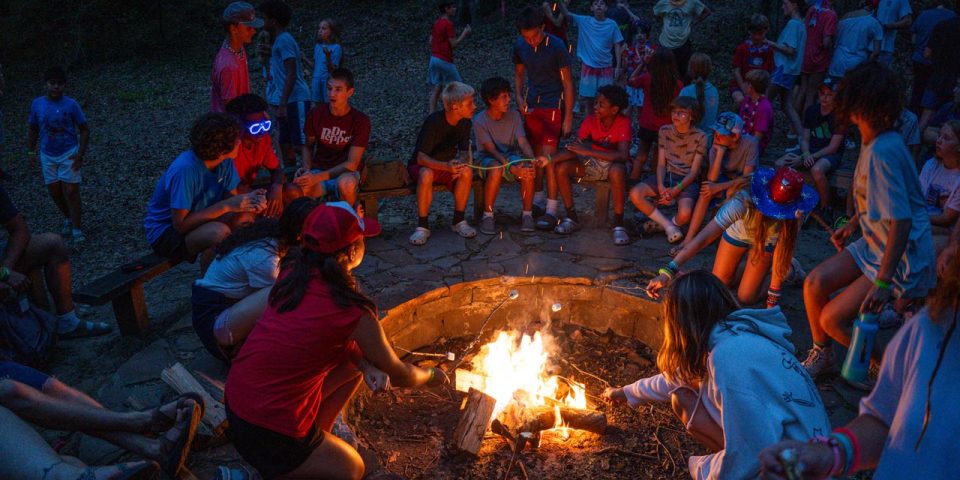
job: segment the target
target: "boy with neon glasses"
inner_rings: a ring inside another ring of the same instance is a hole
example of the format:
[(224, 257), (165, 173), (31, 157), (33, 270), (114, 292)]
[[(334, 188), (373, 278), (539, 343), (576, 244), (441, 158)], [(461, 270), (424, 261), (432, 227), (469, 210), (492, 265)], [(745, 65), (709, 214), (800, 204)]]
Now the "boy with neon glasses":
[(264, 215), (277, 218), (283, 211), (283, 177), (282, 170), (269, 133), (274, 124), (267, 112), (268, 105), (262, 97), (254, 94), (246, 94), (235, 98), (226, 104), (226, 111), (237, 118), (241, 128), (240, 135), (240, 146), (233, 160), (233, 164), (240, 179), (239, 191), (244, 193), (253, 190), (252, 186), (261, 168), (269, 170), (271, 181), (267, 190), (267, 207)]

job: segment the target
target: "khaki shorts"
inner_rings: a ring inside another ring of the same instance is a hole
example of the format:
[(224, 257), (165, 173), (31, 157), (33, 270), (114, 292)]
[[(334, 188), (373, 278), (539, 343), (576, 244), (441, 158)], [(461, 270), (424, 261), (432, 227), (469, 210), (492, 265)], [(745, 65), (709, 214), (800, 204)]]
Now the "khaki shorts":
[(589, 182), (604, 181), (609, 178), (609, 172), (612, 162), (602, 161), (592, 157), (586, 157), (582, 162), (584, 174), (581, 180)]

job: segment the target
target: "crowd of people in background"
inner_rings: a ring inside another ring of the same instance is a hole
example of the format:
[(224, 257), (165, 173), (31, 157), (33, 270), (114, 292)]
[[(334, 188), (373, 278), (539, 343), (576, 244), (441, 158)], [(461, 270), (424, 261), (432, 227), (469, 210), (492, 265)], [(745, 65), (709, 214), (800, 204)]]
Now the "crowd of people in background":
[[(714, 12), (701, 0), (658, 0), (650, 12), (638, 12), (625, 0), (560, 1), (526, 5), (516, 14), (516, 38), (509, 53), (515, 72), (494, 72), (470, 83), (460, 75), (455, 57), (464, 41), (483, 42), (468, 24), (456, 25), (457, 3), (442, 0), (428, 33), (427, 108), (405, 168), (417, 197), (410, 244), (428, 249), (435, 186), (444, 186), (453, 197), (452, 231), (464, 238), (498, 234), (505, 224), (494, 212), (507, 183), (519, 183), (520, 231), (575, 235), (583, 223), (575, 203), (573, 184), (605, 182), (612, 200), (611, 241), (617, 247), (663, 232), (673, 258), (642, 286), (651, 298), (662, 298), (665, 340), (656, 360), (660, 374), (602, 393), (611, 403), (669, 402), (686, 429), (711, 453), (688, 458), (693, 478), (796, 478), (796, 464), (804, 466), (803, 478), (827, 478), (875, 468), (874, 478), (895, 478), (907, 470), (923, 478), (947, 478), (953, 470), (949, 439), (960, 423), (956, 408), (960, 370), (957, 291), (960, 266), (960, 4), (947, 0), (916, 13), (908, 0), (859, 0), (850, 12), (837, 12), (828, 0), (781, 0), (782, 23), (745, 10), (742, 42), (732, 46), (731, 81), (719, 84), (715, 60), (695, 47), (709, 40), (702, 23)], [(351, 103), (357, 79), (345, 65), (344, 30), (334, 17), (318, 21), (312, 56), (288, 30), (295, 12), (282, 0), (264, 0), (256, 6), (234, 1), (222, 13), (224, 37), (212, 63), (209, 110), (189, 129), (189, 147), (168, 165), (146, 202), (145, 241), (155, 253), (174, 262), (199, 262), (202, 277), (194, 282), (191, 300), (195, 332), (210, 354), (231, 366), (225, 390), (229, 437), (244, 460), (265, 478), (360, 478), (365, 468), (338, 415), (363, 382), (376, 393), (394, 386), (437, 386), (450, 382), (442, 368), (423, 369), (399, 360), (380, 326), (376, 302), (361, 291), (352, 272), (364, 258), (364, 238), (380, 234), (380, 224), (361, 209), (366, 150), (375, 124)], [(0, 458), (0, 478), (45, 478), (52, 471), (81, 478), (116, 478), (159, 467), (174, 476), (183, 465), (204, 405), (189, 394), (146, 412), (116, 413), (44, 373), (0, 354), (0, 418), (0, 446), (21, 452), (13, 461)], [(78, 319), (72, 302), (69, 250), (84, 243), (79, 183), (91, 132), (79, 103), (65, 95), (67, 73), (57, 66), (43, 73), (47, 92), (31, 104), (27, 147), (63, 220), (62, 234), (33, 234), (0, 186), (0, 220), (10, 237), (2, 246), (0, 295), (14, 301), (29, 289), (28, 271), (41, 267), (55, 304), (55, 330), (61, 340), (106, 334), (110, 325)], [(870, 392), (860, 403), (860, 416), (845, 426), (831, 426), (815, 383), (834, 371), (852, 339), (853, 321), (862, 314), (876, 314), (881, 328), (899, 328), (890, 343), (871, 352), (870, 375), (853, 387)], [(94, 469), (61, 459), (23, 421), (90, 432), (140, 455), (145, 461)], [(800, 286), (813, 347), (798, 357), (781, 303), (786, 285)], [(807, 271), (797, 258), (801, 229), (824, 229), (837, 253)], [(716, 243), (712, 271), (682, 271), (685, 264)], [(465, 213), (475, 181), (482, 183), (481, 217), (470, 220)], [(253, 93), (247, 47), (255, 51), (266, 89)], [(847, 163), (852, 169), (845, 205), (836, 195), (833, 180)], [(217, 473), (221, 479), (251, 478), (254, 472), (226, 465)], [(774, 134), (787, 138), (786, 149), (770, 144)]]

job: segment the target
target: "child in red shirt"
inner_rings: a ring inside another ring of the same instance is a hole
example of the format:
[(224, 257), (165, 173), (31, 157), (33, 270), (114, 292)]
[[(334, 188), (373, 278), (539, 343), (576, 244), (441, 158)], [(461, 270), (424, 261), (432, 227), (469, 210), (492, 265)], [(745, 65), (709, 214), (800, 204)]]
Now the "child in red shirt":
[(765, 36), (769, 29), (769, 21), (764, 15), (756, 14), (751, 16), (748, 26), (749, 38), (736, 47), (733, 59), (733, 70), (734, 78), (731, 82), (730, 89), (735, 105), (739, 106), (745, 97), (746, 85), (746, 75), (753, 70), (763, 70), (769, 73), (773, 71), (775, 66), (772, 48), (765, 41)]
[(441, 1), (438, 5), (440, 16), (433, 24), (429, 40), (431, 55), (428, 67), (428, 83), (431, 88), (427, 114), (434, 113), (443, 86), (453, 81), (462, 82), (462, 77), (453, 62), (453, 51), (472, 31), (470, 25), (466, 25), (459, 36), (456, 35), (455, 27), (451, 19), (456, 15), (457, 8), (454, 1)]

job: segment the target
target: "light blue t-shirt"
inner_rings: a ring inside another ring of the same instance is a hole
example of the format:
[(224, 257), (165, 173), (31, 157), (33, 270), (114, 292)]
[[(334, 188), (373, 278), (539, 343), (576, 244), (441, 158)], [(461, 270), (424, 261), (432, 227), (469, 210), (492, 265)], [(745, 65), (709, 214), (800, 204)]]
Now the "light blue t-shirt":
[(778, 50), (774, 49), (774, 59), (776, 67), (783, 67), (783, 73), (789, 75), (800, 75), (803, 60), (806, 37), (806, 28), (801, 20), (791, 18), (786, 25), (778, 38), (777, 43), (788, 46), (794, 49), (795, 53), (793, 57), (789, 57)]
[(607, 18), (599, 22), (594, 16), (571, 14), (570, 19), (578, 28), (577, 56), (585, 64), (594, 68), (605, 68), (615, 66), (615, 59), (612, 53), (614, 46), (624, 41), (619, 28), (614, 20)]
[(519, 138), (526, 138), (522, 119), (518, 111), (510, 108), (500, 120), (493, 120), (488, 114), (487, 110), (477, 113), (473, 120), (473, 129), (478, 149), (478, 156), (490, 156), (483, 149), (482, 144), (487, 143), (492, 144), (500, 154), (519, 152)]
[[(719, 107), (719, 94), (717, 88), (708, 81), (704, 83), (704, 108), (703, 117), (697, 125), (701, 130), (708, 133), (712, 133), (712, 128), (717, 119)], [(696, 84), (690, 84), (682, 89), (678, 96), (685, 96), (697, 98), (696, 89)]]
[(78, 146), (78, 126), (88, 123), (78, 103), (72, 98), (64, 96), (54, 101), (44, 95), (35, 99), (32, 103), (28, 121), (30, 125), (39, 128), (39, 150), (49, 156), (59, 156)]
[[(860, 401), (860, 414), (873, 416), (889, 428), (873, 478), (879, 480), (910, 478), (921, 479), (956, 478), (948, 472), (956, 472), (956, 450), (954, 442), (960, 422), (960, 409), (956, 408), (956, 400), (960, 395), (960, 328), (954, 330), (948, 342), (947, 335), (954, 312), (945, 312), (937, 323), (932, 320), (928, 309), (924, 308), (913, 316), (897, 333), (886, 347), (876, 385), (870, 394)], [(927, 401), (931, 408), (927, 429), (918, 449), (914, 448), (923, 428)], [(947, 346), (931, 389), (927, 389), (944, 342)]]
[(310, 101), (310, 93), (309, 88), (304, 79), (300, 61), (301, 53), (300, 49), (292, 35), (287, 32), (282, 32), (276, 39), (271, 50), (270, 65), (270, 80), (273, 84), (273, 88), (267, 87), (268, 96), (266, 100), (271, 105), (279, 105), (286, 79), (286, 71), (283, 63), (288, 59), (294, 59), (296, 66), (296, 77), (293, 88), (288, 98), (287, 103)]
[(854, 174), (852, 190), (860, 227), (863, 237), (847, 247), (861, 271), (871, 281), (875, 281), (885, 249), (892, 220), (912, 220), (907, 245), (892, 280), (895, 296), (910, 298), (923, 297), (935, 284), (934, 251), (928, 212), (914, 161), (898, 131), (890, 130), (879, 135), (869, 144), (862, 145)]
[(873, 50), (874, 42), (883, 40), (883, 28), (874, 16), (867, 15), (845, 18), (838, 23), (836, 46), (828, 72), (829, 76), (839, 78), (844, 76), (846, 72), (854, 68), (868, 59)]
[(340, 44), (323, 44), (317, 43), (314, 48), (314, 67), (311, 85), (311, 92), (312, 96), (311, 100), (315, 103), (323, 102), (328, 104), (329, 100), (327, 89), (327, 82), (329, 75), (324, 48), (330, 51), (331, 62), (335, 68), (340, 67), (342, 56), (342, 48)]
[[(889, 24), (897, 21), (904, 17), (913, 14), (908, 0), (880, 0), (879, 4), (876, 11), (876, 16), (881, 25)], [(881, 46), (881, 52), (893, 52), (895, 48), (895, 42), (897, 34), (897, 30), (886, 30), (883, 39)]]
[(158, 181), (153, 194), (148, 203), (144, 226), (148, 242), (152, 246), (167, 229), (172, 227), (171, 209), (186, 210), (193, 212), (206, 208), (222, 200), (239, 185), (240, 179), (234, 167), (232, 159), (225, 160), (212, 170), (208, 169), (191, 149), (179, 155)]

